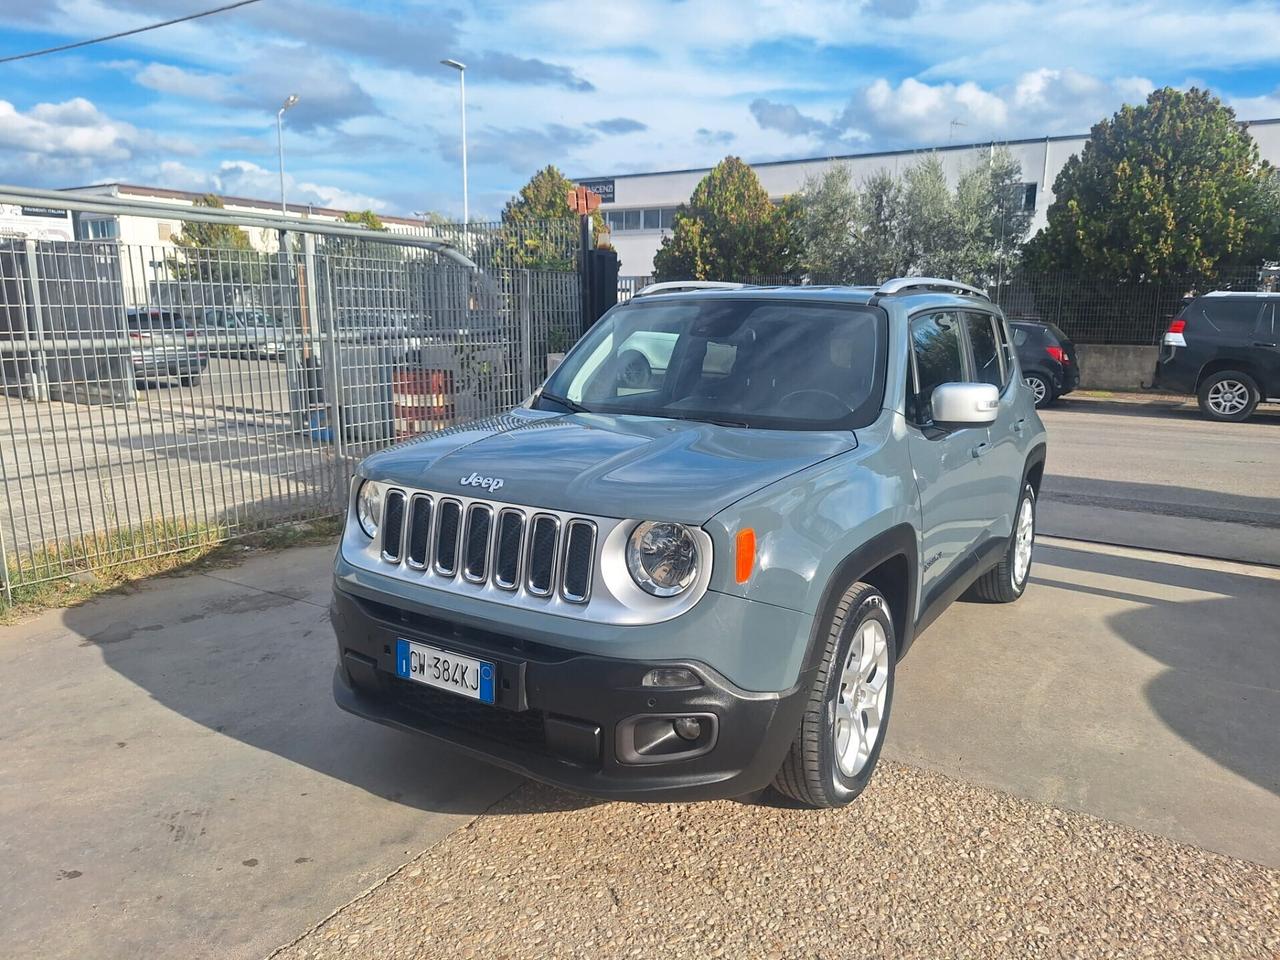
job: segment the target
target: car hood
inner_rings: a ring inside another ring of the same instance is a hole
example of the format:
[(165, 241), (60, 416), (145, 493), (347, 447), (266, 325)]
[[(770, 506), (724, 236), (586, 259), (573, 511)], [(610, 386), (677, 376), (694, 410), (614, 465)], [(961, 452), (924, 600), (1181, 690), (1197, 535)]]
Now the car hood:
[[(700, 524), (733, 502), (785, 476), (858, 446), (853, 433), (743, 429), (694, 421), (594, 414), (561, 414), (519, 409), (512, 412), (429, 435), (370, 456), (360, 467), (363, 476), (420, 489), (606, 517), (662, 519)], [(496, 491), (465, 481), (473, 477), (502, 481)]]

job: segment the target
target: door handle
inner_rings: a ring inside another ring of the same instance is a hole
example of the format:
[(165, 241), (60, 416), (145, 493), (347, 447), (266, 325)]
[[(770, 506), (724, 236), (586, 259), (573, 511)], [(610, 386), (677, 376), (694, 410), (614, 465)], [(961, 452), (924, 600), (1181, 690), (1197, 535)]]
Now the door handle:
[(1277, 343), (1271, 342), (1265, 342), (1255, 341), (1252, 345), (1256, 347), (1273, 348), (1277, 347)]
[(971, 448), (970, 453), (972, 458), (976, 459), (982, 456), (982, 454), (991, 446), (986, 442), (982, 442)]

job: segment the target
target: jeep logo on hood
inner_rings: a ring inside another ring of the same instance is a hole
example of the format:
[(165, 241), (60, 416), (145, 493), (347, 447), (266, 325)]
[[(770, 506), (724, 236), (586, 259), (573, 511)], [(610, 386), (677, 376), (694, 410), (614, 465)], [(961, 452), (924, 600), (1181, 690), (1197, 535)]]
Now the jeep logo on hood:
[(491, 492), (495, 493), (503, 487), (505, 481), (501, 478), (495, 477), (483, 477), (474, 472), (470, 476), (466, 477), (460, 478), (460, 484), (464, 486), (470, 486), (481, 487)]

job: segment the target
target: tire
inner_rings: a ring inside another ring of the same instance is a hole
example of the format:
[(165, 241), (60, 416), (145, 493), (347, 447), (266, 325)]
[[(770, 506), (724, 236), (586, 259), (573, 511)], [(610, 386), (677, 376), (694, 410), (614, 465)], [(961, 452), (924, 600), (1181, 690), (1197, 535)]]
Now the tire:
[[(877, 589), (860, 581), (846, 589), (826, 627), (823, 655), (795, 739), (773, 782), (774, 790), (813, 809), (845, 806), (863, 791), (875, 770), (887, 730), (893, 694), (897, 641), (887, 602)], [(841, 751), (837, 734), (842, 728), (848, 737), (869, 729), (873, 711), (877, 716), (869, 745), (863, 736), (855, 744), (844, 738), (852, 753)], [(840, 704), (851, 712), (838, 719)], [(854, 690), (861, 691), (867, 699), (855, 699)], [(848, 662), (857, 655), (857, 664)]]
[(1032, 391), (1035, 399), (1035, 407), (1039, 409), (1049, 406), (1057, 399), (1054, 393), (1052, 384), (1042, 375), (1035, 372), (1024, 374), (1024, 381)]
[[(1030, 483), (1026, 483), (1020, 496), (1013, 526), (1008, 545), (999, 563), (976, 580), (966, 593), (964, 598), (989, 603), (1010, 603), (1019, 599), (1025, 590), (1031, 569), (1035, 530), (1036, 498), (1035, 490)], [(1026, 523), (1025, 557), (1020, 563), (1019, 554), (1024, 518)]]
[(195, 386), (200, 384), (202, 379), (202, 374), (193, 374), (180, 376), (179, 381), (182, 386)]
[(1206, 418), (1220, 422), (1240, 422), (1246, 420), (1253, 412), (1260, 400), (1260, 391), (1255, 380), (1249, 374), (1233, 370), (1222, 370), (1211, 375), (1202, 382), (1197, 393), (1200, 410)]

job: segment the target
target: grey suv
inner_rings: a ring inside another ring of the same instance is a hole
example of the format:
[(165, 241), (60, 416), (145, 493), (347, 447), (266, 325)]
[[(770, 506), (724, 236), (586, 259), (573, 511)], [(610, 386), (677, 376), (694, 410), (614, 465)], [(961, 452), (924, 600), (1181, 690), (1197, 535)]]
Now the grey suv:
[(893, 699), (895, 664), (918, 634), (961, 594), (989, 602), (1016, 601), (1027, 585), (1046, 435), (1020, 373), (1003, 316), (980, 291), (947, 281), (909, 277), (877, 287), (742, 288), (644, 295), (608, 311), (525, 405), (497, 417), (445, 430), (371, 456), (358, 469), (336, 562), (332, 619), (339, 646), (333, 693), (342, 708), (388, 725), (423, 733), (530, 776), (600, 797), (666, 800), (738, 796), (772, 785), (794, 799), (820, 808), (847, 803), (868, 783), (884, 740)]

